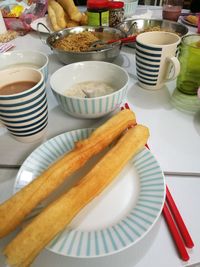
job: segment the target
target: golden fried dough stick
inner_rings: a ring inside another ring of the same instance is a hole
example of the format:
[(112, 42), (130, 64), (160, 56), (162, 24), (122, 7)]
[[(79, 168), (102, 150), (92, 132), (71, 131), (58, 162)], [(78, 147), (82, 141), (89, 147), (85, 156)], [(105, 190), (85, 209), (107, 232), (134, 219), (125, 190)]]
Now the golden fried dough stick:
[(5, 236), (17, 227), (23, 220), (40, 202), (46, 198), (62, 184), (67, 178), (69, 176), (84, 165), (90, 158), (98, 153), (106, 147), (127, 128), (135, 123), (136, 119), (134, 113), (128, 110), (123, 110), (118, 113), (93, 132), (90, 137), (86, 139), (82, 142), (78, 142), (74, 149), (66, 154), (55, 162), (46, 170), (34, 180), (6, 201), (0, 205), (0, 238)]
[(45, 246), (60, 232), (66, 227), (79, 211), (104, 190), (113, 180), (119, 173), (130, 159), (145, 145), (149, 136), (148, 128), (142, 125), (138, 125), (127, 131), (102, 159), (93, 167), (89, 173), (67, 192), (49, 205), (28, 225), (17, 235), (15, 239), (10, 242), (4, 250), (4, 253), (7, 257), (8, 264), (11, 266), (20, 267), (26, 267), (30, 265), (34, 259)]
[(67, 23), (66, 18), (66, 16), (63, 8), (59, 3), (54, 0), (50, 0), (52, 1), (49, 1), (48, 6), (49, 6), (54, 10), (57, 24), (60, 28), (61, 29), (65, 28)]
[(57, 23), (56, 16), (54, 11), (52, 7), (49, 5), (48, 6), (48, 16), (52, 27), (54, 31), (58, 31), (62, 29), (60, 27)]
[(57, 0), (58, 3), (62, 6), (65, 11), (69, 16), (71, 20), (78, 22), (80, 22), (82, 17), (82, 15), (78, 8), (75, 5), (73, 0)]
[(82, 16), (80, 21), (80, 25), (87, 25), (88, 23), (88, 18), (87, 14), (83, 12), (84, 13), (81, 13)]

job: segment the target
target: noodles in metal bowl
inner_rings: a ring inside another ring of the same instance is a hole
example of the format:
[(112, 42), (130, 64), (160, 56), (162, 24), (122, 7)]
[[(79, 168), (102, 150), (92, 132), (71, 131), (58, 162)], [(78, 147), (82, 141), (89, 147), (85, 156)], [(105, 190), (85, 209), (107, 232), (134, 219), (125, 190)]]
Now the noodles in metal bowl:
[(122, 30), (109, 27), (101, 27), (82, 26), (67, 28), (63, 30), (50, 34), (46, 41), (47, 45), (52, 49), (54, 53), (58, 56), (59, 60), (65, 64), (82, 61), (103, 61), (112, 62), (119, 55), (121, 47), (121, 42), (116, 42), (110, 45), (105, 47), (105, 48), (88, 51), (66, 51), (58, 46), (58, 42), (64, 38), (70, 35), (76, 34), (80, 34), (86, 32), (94, 33), (96, 37), (102, 41), (117, 40), (126, 36), (126, 34), (121, 31)]
[[(163, 31), (172, 32), (177, 34), (181, 37), (182, 37), (187, 34), (188, 30), (188, 28), (184, 25), (180, 23), (167, 20), (146, 19), (145, 19), (135, 19), (131, 20), (127, 20), (122, 23), (117, 27), (128, 36), (135, 35), (137, 35), (143, 32), (150, 31)], [(135, 48), (135, 43), (131, 43), (127, 45), (134, 48)]]

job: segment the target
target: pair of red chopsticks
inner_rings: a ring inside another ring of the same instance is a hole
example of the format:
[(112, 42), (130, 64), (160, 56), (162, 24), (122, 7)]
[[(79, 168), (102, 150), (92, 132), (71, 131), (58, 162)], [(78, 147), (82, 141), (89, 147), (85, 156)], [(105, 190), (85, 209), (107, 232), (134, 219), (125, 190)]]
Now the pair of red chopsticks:
[[(168, 187), (166, 186), (166, 198), (162, 212), (165, 219), (167, 223), (169, 229), (171, 233), (181, 258), (184, 262), (189, 260), (189, 255), (186, 249), (187, 246), (187, 248), (191, 248), (195, 245), (194, 244), (185, 224), (179, 211), (173, 199)], [(128, 103), (125, 103), (124, 107), (121, 108), (121, 110), (126, 109), (130, 109)], [(146, 143), (146, 147), (149, 149), (148, 145)]]

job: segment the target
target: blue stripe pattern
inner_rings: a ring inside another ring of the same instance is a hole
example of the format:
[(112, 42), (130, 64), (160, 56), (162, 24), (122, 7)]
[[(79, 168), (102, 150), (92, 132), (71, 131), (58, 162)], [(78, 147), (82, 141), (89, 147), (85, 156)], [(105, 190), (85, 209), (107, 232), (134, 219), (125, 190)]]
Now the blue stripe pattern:
[(136, 42), (137, 47), (139, 47), (149, 50), (153, 51), (157, 51), (161, 52), (162, 50), (162, 48), (156, 47), (150, 47), (147, 45), (142, 44), (138, 42)]
[(105, 97), (92, 98), (88, 99), (80, 98), (66, 97), (60, 94), (59, 94), (52, 90), (54, 95), (55, 96), (57, 101), (60, 105), (63, 111), (67, 112), (71, 115), (79, 117), (92, 118), (100, 117), (105, 115), (113, 111), (117, 108), (119, 107), (126, 97), (128, 89), (127, 85), (123, 88)]
[(18, 94), (16, 95), (4, 96), (0, 96), (0, 100), (10, 100), (15, 101), (17, 99), (21, 99), (22, 97), (26, 97), (32, 95), (32, 94), (37, 92), (39, 90), (45, 86), (45, 84), (43, 81), (41, 82), (33, 89), (27, 92), (26, 91), (23, 93)]
[(156, 86), (158, 81), (159, 75), (159, 71), (162, 52), (162, 48), (158, 47), (153, 47), (136, 42), (136, 67), (137, 75), (139, 82), (140, 82), (144, 84), (152, 86)]
[(9, 132), (13, 135), (17, 137), (30, 137), (40, 132), (47, 127), (48, 119), (48, 110), (46, 94), (45, 89), (45, 85), (42, 80), (37, 87), (32, 90), (26, 91), (21, 94), (8, 96), (2, 96), (0, 99), (0, 118), (7, 128)]
[[(150, 230), (158, 219), (161, 213), (165, 198), (165, 183), (163, 174), (158, 163), (149, 150), (145, 148), (131, 160), (132, 167), (134, 167), (137, 173), (140, 185), (139, 194), (136, 203), (127, 215), (125, 215), (115, 223), (99, 229), (93, 229), (90, 231), (86, 231), (75, 229), (71, 227), (67, 228), (61, 233), (48, 245), (48, 249), (56, 253), (68, 256), (77, 257), (84, 257), (88, 258), (109, 255), (123, 250), (144, 237), (146, 233)], [(20, 169), (16, 179), (15, 190), (20, 190), (20, 188), (24, 186), (21, 180), (21, 176), (23, 172), (28, 170), (35, 177), (43, 170), (47, 168), (52, 162), (65, 153), (73, 149), (75, 142), (89, 136), (94, 129), (81, 129), (62, 134), (51, 139), (40, 146), (28, 157)]]

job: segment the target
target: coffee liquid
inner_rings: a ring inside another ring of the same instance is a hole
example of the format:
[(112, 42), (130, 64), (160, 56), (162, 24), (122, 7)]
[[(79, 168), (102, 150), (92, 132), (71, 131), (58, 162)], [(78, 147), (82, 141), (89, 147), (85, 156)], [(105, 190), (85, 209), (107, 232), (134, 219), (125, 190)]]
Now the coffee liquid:
[(29, 89), (35, 86), (37, 83), (33, 81), (18, 81), (20, 82), (16, 82), (5, 85), (1, 87), (0, 88), (0, 95), (11, 95), (15, 94), (20, 93)]

